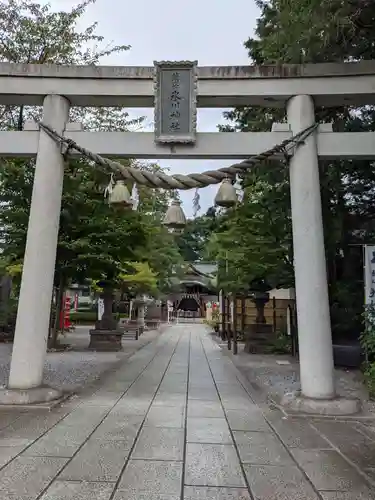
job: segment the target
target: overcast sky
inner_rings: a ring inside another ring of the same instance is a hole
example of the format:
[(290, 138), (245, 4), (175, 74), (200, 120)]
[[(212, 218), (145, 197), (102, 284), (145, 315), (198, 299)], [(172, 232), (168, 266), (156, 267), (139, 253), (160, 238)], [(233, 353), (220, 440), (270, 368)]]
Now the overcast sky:
[[(132, 50), (103, 59), (103, 64), (110, 65), (152, 66), (154, 60), (198, 60), (198, 65), (247, 65), (249, 61), (243, 42), (252, 35), (259, 12), (253, 0), (190, 0), (179, 2), (175, 0), (160, 0), (156, 2), (149, 0), (97, 0), (95, 4), (89, 7), (83, 20), (82, 27), (95, 21), (99, 22), (98, 33), (104, 36), (106, 43), (123, 44), (130, 44)], [(172, 173), (185, 173), (202, 171), (232, 163), (227, 161), (171, 160), (158, 160), (161, 165), (170, 167)], [(223, 122), (222, 109), (208, 110), (201, 109), (198, 113), (198, 131), (215, 131), (218, 123)], [(202, 211), (212, 204), (217, 187), (214, 186), (200, 190)], [(68, 9), (77, 4), (79, 0), (50, 0), (53, 10)], [(185, 212), (189, 217), (192, 213), (192, 199), (194, 191), (181, 193)], [(147, 115), (152, 120), (152, 110), (137, 110), (138, 116)]]

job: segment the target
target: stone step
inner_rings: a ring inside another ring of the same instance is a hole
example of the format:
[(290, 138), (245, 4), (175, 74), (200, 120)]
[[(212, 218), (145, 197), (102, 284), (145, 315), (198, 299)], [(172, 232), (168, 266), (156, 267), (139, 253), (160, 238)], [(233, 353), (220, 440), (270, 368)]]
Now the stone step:
[(132, 340), (136, 339), (136, 334), (134, 333), (126, 333), (122, 335), (122, 339), (128, 339)]

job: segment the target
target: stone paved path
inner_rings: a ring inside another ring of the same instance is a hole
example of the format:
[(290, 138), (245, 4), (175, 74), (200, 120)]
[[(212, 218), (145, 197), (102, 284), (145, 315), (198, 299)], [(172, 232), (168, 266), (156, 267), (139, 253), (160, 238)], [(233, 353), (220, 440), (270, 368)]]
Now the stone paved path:
[(47, 414), (0, 414), (0, 500), (251, 500), (366, 500), (374, 498), (364, 476), (348, 463), (320, 433), (303, 420), (296, 421), (290, 428), (283, 427), (282, 415), (271, 410), (264, 415), (260, 407), (252, 401), (241, 383), (241, 377), (231, 362), (211, 339), (203, 326), (186, 324), (170, 328), (155, 341), (136, 353), (101, 384), (100, 389), (73, 400)]

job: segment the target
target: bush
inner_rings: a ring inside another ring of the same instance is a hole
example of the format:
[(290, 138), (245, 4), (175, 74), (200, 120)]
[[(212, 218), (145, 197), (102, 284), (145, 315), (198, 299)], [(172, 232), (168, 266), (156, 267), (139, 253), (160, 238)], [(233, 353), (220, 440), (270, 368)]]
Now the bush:
[(370, 399), (375, 399), (375, 363), (373, 362), (367, 364), (364, 374), (365, 378), (366, 385), (369, 392)]
[(272, 342), (272, 344), (266, 348), (267, 352), (267, 353), (274, 354), (291, 354), (292, 348), (291, 341), (291, 337), (288, 336), (282, 333), (280, 333)]
[(70, 318), (71, 322), (76, 323), (95, 323), (96, 320), (97, 322), (97, 312), (91, 311), (75, 311), (70, 313)]
[(0, 331), (10, 332), (14, 332), (15, 325), (16, 321), (18, 304), (18, 299), (12, 298), (8, 298), (8, 300), (0, 304)]
[(204, 319), (203, 322), (206, 324), (216, 332), (218, 332), (219, 328), (219, 322), (218, 322), (214, 320), (208, 320)]
[[(97, 320), (97, 312), (95, 311), (80, 311), (74, 312), (76, 311), (70, 313), (70, 319), (72, 323), (79, 324), (86, 324), (90, 323), (91, 324), (96, 322)], [(126, 318), (127, 316), (126, 314), (117, 313), (112, 315), (115, 319)]]
[(362, 348), (363, 348), (366, 354), (366, 361), (364, 367), (364, 372), (366, 384), (369, 392), (370, 398), (375, 398), (375, 308), (372, 304), (371, 306), (366, 306), (365, 311), (363, 315), (364, 319), (364, 331), (362, 334), (360, 339)]

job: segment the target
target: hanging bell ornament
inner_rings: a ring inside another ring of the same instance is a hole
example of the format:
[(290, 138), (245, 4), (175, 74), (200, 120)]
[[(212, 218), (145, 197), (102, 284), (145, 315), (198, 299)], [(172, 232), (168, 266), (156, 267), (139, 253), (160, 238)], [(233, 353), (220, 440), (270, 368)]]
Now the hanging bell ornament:
[(117, 180), (112, 190), (109, 194), (108, 199), (108, 203), (113, 206), (127, 208), (133, 208), (133, 203), (131, 199), (130, 194), (125, 184), (125, 180)]
[(170, 229), (179, 230), (183, 229), (186, 225), (186, 218), (184, 213), (181, 207), (181, 203), (175, 199), (171, 204), (166, 213), (164, 219), (163, 224)]
[(215, 205), (220, 207), (227, 208), (235, 206), (237, 202), (237, 195), (236, 191), (229, 178), (224, 178), (215, 197)]

